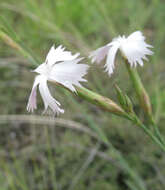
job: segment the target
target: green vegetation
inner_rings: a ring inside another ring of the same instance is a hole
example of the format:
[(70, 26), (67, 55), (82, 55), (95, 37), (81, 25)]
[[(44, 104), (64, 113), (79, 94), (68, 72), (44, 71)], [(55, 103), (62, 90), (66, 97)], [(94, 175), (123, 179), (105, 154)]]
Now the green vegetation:
[[(67, 90), (56, 87), (50, 84), (50, 88), (65, 109), (65, 113), (55, 120), (50, 116), (42, 116), (43, 101), (38, 97), (38, 109), (34, 115), (27, 114), (26, 105), (35, 75), (29, 71), (34, 68), (44, 60), (47, 53), (52, 44), (62, 44), (74, 52), (79, 52), (86, 57), (90, 51), (99, 47), (110, 41), (119, 34), (128, 34), (140, 29), (147, 37), (147, 41), (154, 46), (155, 53), (143, 67), (138, 69), (144, 85), (149, 93), (154, 109), (154, 115), (163, 136), (165, 136), (164, 122), (165, 118), (165, 86), (164, 71), (165, 17), (165, 4), (163, 0), (122, 0), (40, 0), (0, 0), (0, 79), (0, 146), (0, 187), (4, 190), (43, 190), (61, 190), (66, 189), (73, 190), (110, 190), (163, 190), (165, 186), (164, 178), (165, 174), (165, 156), (140, 129), (134, 126), (126, 120), (110, 114), (87, 102), (70, 94)], [(139, 106), (137, 99), (131, 85), (127, 70), (123, 61), (116, 59), (117, 68), (110, 79), (97, 65), (92, 65), (87, 78), (89, 82), (83, 85), (116, 101), (115, 83), (135, 102), (134, 109), (140, 116), (143, 121), (144, 116)], [(84, 63), (90, 61), (86, 59)]]

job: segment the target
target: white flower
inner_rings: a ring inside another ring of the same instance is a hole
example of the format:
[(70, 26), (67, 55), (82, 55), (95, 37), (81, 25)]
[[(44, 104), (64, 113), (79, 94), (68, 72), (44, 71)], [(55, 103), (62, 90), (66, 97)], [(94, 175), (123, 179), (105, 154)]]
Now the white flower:
[(100, 63), (105, 57), (107, 54), (107, 58), (105, 66), (108, 73), (110, 75), (112, 74), (115, 66), (114, 64), (115, 60), (115, 57), (118, 50), (119, 49), (124, 57), (127, 59), (131, 66), (137, 66), (138, 63), (141, 66), (143, 66), (143, 59), (146, 60), (148, 60), (146, 56), (147, 55), (151, 55), (154, 53), (148, 48), (152, 48), (153, 47), (145, 42), (145, 38), (141, 32), (139, 31), (137, 31), (133, 33), (126, 38), (125, 36), (120, 36), (116, 38), (113, 39), (112, 42), (92, 52), (91, 53), (89, 57), (92, 58), (92, 62)]
[(37, 107), (36, 100), (37, 90), (37, 86), (39, 86), (39, 90), (44, 103), (45, 110), (45, 112), (49, 106), (55, 114), (64, 113), (64, 110), (60, 108), (60, 103), (52, 97), (50, 93), (48, 88), (47, 81), (50, 81), (58, 83), (64, 86), (74, 92), (76, 92), (76, 90), (74, 86), (78, 86), (81, 87), (80, 81), (81, 82), (85, 82), (86, 80), (82, 77), (87, 73), (88, 65), (82, 64), (76, 64), (82, 60), (82, 58), (77, 58), (79, 55), (79, 53), (72, 55), (71, 52), (64, 50), (66, 49), (61, 46), (59, 46), (55, 49), (53, 45), (52, 47), (48, 53), (48, 54), (44, 63), (37, 67), (34, 71), (35, 72), (39, 74), (35, 79), (29, 99), (27, 106), (27, 110), (33, 112)]

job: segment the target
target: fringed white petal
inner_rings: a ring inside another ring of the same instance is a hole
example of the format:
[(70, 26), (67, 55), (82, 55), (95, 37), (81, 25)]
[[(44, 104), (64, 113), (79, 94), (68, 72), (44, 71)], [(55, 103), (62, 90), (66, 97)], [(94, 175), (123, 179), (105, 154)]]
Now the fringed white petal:
[(47, 55), (46, 60), (45, 62), (50, 65), (52, 65), (56, 63), (56, 62), (63, 61), (67, 61), (76, 59), (76, 58), (81, 54), (77, 53), (73, 55), (72, 54), (70, 51), (65, 51), (65, 47), (62, 47), (61, 45), (56, 48), (53, 46), (52, 46)]
[(92, 63), (97, 62), (95, 63), (100, 63), (105, 57), (107, 55), (110, 48), (107, 44), (106, 46), (104, 46), (100, 48), (99, 48), (96, 50), (90, 53), (89, 58), (91, 58)]
[(119, 50), (120, 43), (116, 42), (114, 43), (113, 43), (112, 47), (110, 47), (107, 58), (105, 66), (107, 73), (108, 71), (109, 76), (112, 74), (115, 66), (115, 58), (118, 48)]
[(32, 112), (37, 108), (36, 96), (37, 94), (37, 85), (39, 85), (39, 87), (40, 93), (44, 103), (45, 111), (47, 110), (48, 106), (52, 109), (55, 114), (58, 115), (60, 113), (64, 113), (64, 110), (59, 107), (60, 105), (60, 103), (52, 97), (49, 91), (47, 84), (47, 78), (43, 75), (38, 75), (35, 79), (30, 96), (28, 102), (27, 107), (27, 111)]
[(64, 110), (59, 107), (60, 105), (60, 103), (52, 97), (48, 88), (47, 82), (47, 78), (43, 76), (42, 77), (42, 78), (39, 84), (39, 87), (40, 93), (44, 103), (45, 111), (44, 111), (45, 113), (49, 105), (50, 109), (51, 108), (55, 115), (58, 115), (60, 113), (64, 113)]
[(85, 64), (77, 64), (83, 59), (81, 58), (70, 61), (67, 61), (57, 64), (54, 65), (53, 69), (52, 69), (50, 74), (49, 77), (50, 80), (54, 80), (59, 83), (63, 85), (72, 91), (76, 91), (74, 85), (79, 87), (81, 86), (80, 82), (87, 82), (85, 81), (87, 80), (82, 77), (87, 74), (87, 69), (88, 71), (89, 66)]
[(35, 108), (36, 110), (37, 106), (37, 102), (36, 100), (37, 92), (37, 86), (40, 82), (40, 76), (37, 76), (34, 81), (33, 88), (32, 86), (31, 94), (30, 94), (27, 106), (27, 111), (29, 112), (33, 112)]
[(147, 60), (147, 55), (151, 55), (154, 53), (149, 49), (147, 48), (151, 48), (153, 47), (145, 42), (145, 38), (140, 31), (137, 31), (133, 33), (125, 39), (119, 40), (121, 44), (120, 49), (122, 53), (127, 59), (131, 66), (137, 66), (137, 64), (143, 66), (143, 59), (146, 60)]

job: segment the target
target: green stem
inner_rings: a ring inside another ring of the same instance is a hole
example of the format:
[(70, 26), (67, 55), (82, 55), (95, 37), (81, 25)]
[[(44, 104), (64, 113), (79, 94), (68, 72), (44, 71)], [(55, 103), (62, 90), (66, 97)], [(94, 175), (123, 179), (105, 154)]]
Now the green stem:
[(146, 127), (139, 119), (135, 114), (132, 119), (133, 124), (134, 123), (143, 129), (146, 134), (150, 137), (151, 137), (152, 141), (155, 142), (165, 153), (165, 145), (161, 142), (159, 138), (155, 136), (154, 135), (151, 130)]
[(131, 68), (127, 60), (125, 60), (126, 64), (126, 67), (130, 76), (132, 82), (134, 87), (140, 104), (144, 111), (147, 116), (149, 124), (152, 125), (153, 129), (155, 133), (155, 134), (160, 141), (161, 143), (165, 145), (165, 141), (161, 135), (159, 130), (153, 118), (152, 109), (151, 102), (150, 104), (150, 99), (148, 95), (146, 90), (145, 89), (141, 80), (136, 69)]
[(130, 65), (126, 59), (125, 61), (126, 64), (125, 64), (128, 71), (130, 77), (133, 84), (133, 88), (134, 87), (140, 104), (146, 114), (147, 114), (148, 118), (152, 117), (152, 109), (149, 96), (148, 97), (147, 91), (146, 91), (140, 78), (136, 69), (135, 68), (131, 68)]
[(154, 117), (150, 118), (151, 125), (152, 125), (156, 136), (158, 137), (161, 142), (161, 143), (165, 145), (165, 141), (161, 134), (160, 133), (159, 129), (154, 120), (153, 118)]

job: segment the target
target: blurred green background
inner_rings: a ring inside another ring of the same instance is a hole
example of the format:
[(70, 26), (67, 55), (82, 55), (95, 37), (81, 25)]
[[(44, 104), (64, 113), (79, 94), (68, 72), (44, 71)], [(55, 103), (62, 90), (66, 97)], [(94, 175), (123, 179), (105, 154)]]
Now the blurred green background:
[[(165, 190), (165, 156), (140, 129), (125, 120), (107, 113), (60, 88), (50, 85), (50, 89), (65, 110), (65, 114), (55, 119), (49, 115), (42, 115), (43, 103), (38, 95), (38, 108), (35, 114), (27, 114), (26, 106), (35, 75), (29, 71), (38, 65), (43, 62), (50, 47), (54, 44), (62, 44), (74, 52), (79, 52), (86, 57), (90, 51), (106, 44), (119, 35), (128, 35), (137, 30), (141, 30), (147, 38), (147, 42), (153, 45), (154, 56), (149, 58), (149, 62), (145, 63), (143, 68), (137, 68), (144, 84), (150, 95), (154, 110), (155, 117), (162, 133), (165, 135), (164, 123), (165, 119), (165, 67), (164, 63), (165, 55), (164, 51), (165, 37), (165, 0), (159, 0), (35, 0), (0, 0), (0, 29), (6, 33), (10, 38), (22, 48), (25, 57), (14, 48), (7, 45), (4, 40), (0, 39), (0, 161), (0, 190), (65, 190), (89, 190)], [(131, 82), (120, 56), (117, 58), (115, 72), (110, 79), (104, 72), (103, 67), (92, 65), (87, 77), (89, 82), (84, 86), (116, 101), (116, 96), (113, 84), (118, 84), (128, 95), (134, 103), (134, 109), (140, 116), (142, 120), (144, 116), (138, 105)], [(105, 143), (102, 139), (107, 139), (114, 147)], [(84, 63), (90, 64), (90, 60), (85, 59)]]

